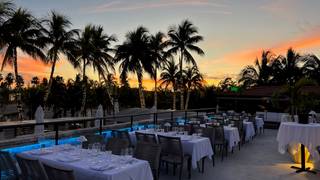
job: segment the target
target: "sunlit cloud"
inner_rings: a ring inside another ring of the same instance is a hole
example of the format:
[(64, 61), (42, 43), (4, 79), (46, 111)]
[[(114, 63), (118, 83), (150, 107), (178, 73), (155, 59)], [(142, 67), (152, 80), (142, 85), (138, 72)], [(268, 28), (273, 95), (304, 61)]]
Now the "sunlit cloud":
[[(207, 74), (214, 74), (216, 78), (235, 77), (245, 65), (249, 65), (253, 64), (256, 58), (260, 58), (262, 50), (270, 50), (276, 54), (281, 54), (285, 55), (286, 51), (291, 47), (297, 51), (303, 53), (314, 53), (310, 49), (316, 48), (320, 49), (320, 29), (314, 29), (306, 35), (297, 38), (292, 40), (278, 43), (273, 46), (269, 47), (263, 47), (262, 45), (258, 45), (257, 44), (258, 48), (250, 49), (245, 49), (238, 51), (226, 54), (221, 57), (214, 59), (206, 59), (202, 61), (199, 61), (199, 66), (203, 72), (207, 72)], [(221, 74), (217, 76), (216, 74)]]
[(226, 10), (221, 9), (221, 8), (225, 8), (227, 5), (220, 3), (213, 2), (208, 0), (170, 0), (148, 1), (136, 1), (128, 2), (119, 0), (117, 1), (112, 1), (102, 4), (97, 5), (92, 7), (84, 8), (87, 11), (94, 13), (112, 12), (121, 11), (132, 11), (148, 9), (162, 8), (169, 7), (202, 7), (206, 7), (217, 8), (214, 10), (209, 10), (202, 12), (205, 13), (230, 14), (231, 14), (231, 12)]

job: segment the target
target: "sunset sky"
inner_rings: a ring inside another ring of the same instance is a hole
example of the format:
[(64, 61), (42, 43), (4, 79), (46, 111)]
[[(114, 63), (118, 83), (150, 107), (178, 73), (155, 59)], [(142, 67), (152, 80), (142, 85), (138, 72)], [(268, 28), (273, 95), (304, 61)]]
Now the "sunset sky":
[[(102, 24), (108, 34), (115, 34), (119, 41), (114, 45), (122, 43), (126, 32), (134, 29), (139, 25), (145, 26), (153, 33), (160, 31), (167, 32), (169, 26), (178, 24), (186, 18), (192, 21), (199, 29), (199, 33), (204, 36), (204, 41), (199, 44), (207, 54), (203, 57), (195, 56), (201, 71), (209, 84), (216, 83), (226, 77), (236, 78), (243, 66), (254, 63), (255, 57), (259, 57), (263, 49), (268, 49), (278, 54), (283, 54), (290, 46), (302, 53), (313, 53), (320, 56), (320, 15), (319, 10), (320, 4), (319, 0), (236, 0), (15, 0), (17, 6), (25, 7), (34, 13), (38, 17), (46, 17), (50, 10), (55, 10), (70, 17), (74, 28), (82, 29), (86, 24)], [(46, 66), (21, 54), (18, 60), (20, 71), (27, 79), (36, 75), (42, 77), (49, 76), (50, 66)], [(65, 79), (73, 78), (78, 71), (73, 69), (67, 62), (62, 60), (58, 65), (55, 75), (63, 75)], [(145, 87), (151, 87), (149, 76), (145, 76)], [(135, 85), (135, 76), (130, 76), (132, 85)], [(97, 79), (97, 75), (91, 72), (89, 77)], [(11, 71), (10, 67), (6, 68), (6, 72)]]

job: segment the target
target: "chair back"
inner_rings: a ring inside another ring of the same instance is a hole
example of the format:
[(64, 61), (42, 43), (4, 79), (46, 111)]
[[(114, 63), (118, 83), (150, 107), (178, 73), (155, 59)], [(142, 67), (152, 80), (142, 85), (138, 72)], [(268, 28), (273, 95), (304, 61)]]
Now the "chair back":
[(159, 145), (160, 143), (161, 149), (161, 155), (167, 156), (168, 155), (178, 157), (180, 157), (182, 162), (183, 158), (183, 151), (181, 141), (182, 140), (178, 137), (171, 137), (158, 135)]
[(113, 154), (117, 155), (121, 155), (121, 151), (129, 147), (129, 146), (128, 142), (122, 139), (113, 137), (114, 138), (109, 138), (106, 144), (106, 150), (111, 151), (112, 151)]
[(124, 131), (117, 130), (113, 131), (114, 135), (113, 133), (114, 137), (116, 137), (122, 139), (128, 142), (129, 146), (132, 147), (133, 145), (131, 141), (130, 135), (129, 135), (128, 131)]
[(215, 128), (215, 141), (218, 141), (216, 140), (223, 142), (225, 141), (224, 130), (224, 126), (222, 125), (218, 126), (213, 127)]
[(43, 162), (43, 166), (47, 175), (49, 180), (75, 180), (74, 173), (73, 175), (73, 170), (70, 170), (58, 168), (48, 164), (44, 163)]
[(0, 151), (0, 170), (1, 174), (0, 175), (0, 179), (4, 179), (1, 177), (5, 177), (5, 179), (18, 179), (19, 175), (18, 170), (15, 159), (11, 156), (9, 152)]
[(22, 156), (18, 154), (17, 153), (16, 158), (21, 169), (21, 171), (23, 179), (32, 180), (44, 180), (48, 179), (46, 174), (42, 166), (38, 160), (36, 159), (30, 159)]
[[(136, 146), (135, 151), (133, 156), (138, 159), (144, 160), (148, 161), (153, 172), (157, 172), (159, 169), (160, 159), (161, 147), (159, 144), (140, 142), (138, 142)], [(154, 177), (158, 175), (156, 174), (154, 174)]]
[(205, 137), (209, 138), (210, 142), (212, 147), (214, 147), (215, 133), (215, 128), (211, 127), (205, 127), (207, 128), (202, 128), (202, 136)]
[(145, 133), (135, 132), (136, 136), (137, 142), (141, 142), (152, 143), (157, 144), (157, 142), (156, 135), (154, 134), (149, 134)]

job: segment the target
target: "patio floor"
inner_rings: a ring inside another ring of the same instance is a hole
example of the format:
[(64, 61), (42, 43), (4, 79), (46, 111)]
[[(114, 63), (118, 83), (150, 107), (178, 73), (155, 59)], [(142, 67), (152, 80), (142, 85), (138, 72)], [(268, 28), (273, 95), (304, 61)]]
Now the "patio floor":
[[(191, 180), (213, 180), (211, 179), (219, 180), (290, 180), (320, 180), (320, 171), (316, 175), (304, 172), (299, 174), (295, 173), (293, 169), (290, 168), (293, 164), (288, 154), (280, 154), (278, 151), (278, 145), (276, 140), (277, 130), (272, 130), (266, 129), (264, 134), (258, 136), (252, 141), (243, 145), (240, 152), (237, 148), (233, 154), (229, 153), (227, 158), (222, 163), (220, 157), (221, 156), (216, 156), (216, 164), (213, 168), (211, 160), (206, 159), (205, 170), (204, 174), (200, 173), (196, 170), (193, 170)], [(172, 176), (172, 169), (169, 168), (169, 172), (168, 176), (162, 169), (160, 176), (160, 180), (177, 180), (179, 176)], [(186, 168), (183, 173), (183, 179), (188, 179)]]

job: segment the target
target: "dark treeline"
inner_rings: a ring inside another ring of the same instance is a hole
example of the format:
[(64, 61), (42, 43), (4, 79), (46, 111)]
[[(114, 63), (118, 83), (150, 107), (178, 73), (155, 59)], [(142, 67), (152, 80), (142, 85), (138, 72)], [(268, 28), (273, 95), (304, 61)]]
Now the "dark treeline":
[[(53, 78), (52, 87), (52, 92), (48, 99), (47, 106), (52, 109), (54, 118), (70, 115), (73, 116), (79, 115), (78, 113), (81, 109), (82, 94), (83, 92), (81, 76), (77, 75), (74, 79), (64, 80), (63, 77), (57, 76)], [(44, 99), (46, 91), (46, 87), (48, 86), (48, 80), (45, 78), (41, 80), (37, 77), (33, 77), (30, 82), (22, 82), (30, 84), (27, 86), (23, 86), (22, 93), (22, 101), (25, 107), (25, 113), (29, 118), (33, 118), (34, 113), (37, 107), (44, 104)], [(106, 92), (107, 87), (104, 82), (100, 82), (88, 79), (87, 86), (87, 110), (93, 110), (101, 103), (108, 114), (113, 114), (113, 107)], [(113, 97), (118, 100), (121, 108), (140, 107), (138, 88), (133, 88), (127, 85), (120, 86), (113, 80), (112, 89)], [(216, 88), (212, 86), (203, 86), (201, 91), (192, 89), (189, 92), (190, 99), (189, 108), (211, 107), (214, 102), (212, 101), (216, 96)], [(14, 81), (14, 74), (8, 73), (5, 77), (1, 76), (0, 81), (0, 88), (1, 92), (0, 101), (2, 105), (10, 103), (10, 94), (12, 95), (16, 89), (11, 87)], [(168, 109), (172, 108), (172, 91), (165, 88), (159, 88), (158, 93), (158, 108), (163, 109)], [(154, 102), (154, 91), (145, 91), (146, 107), (152, 107)], [(177, 100), (175, 104), (179, 104), (179, 100)]]

